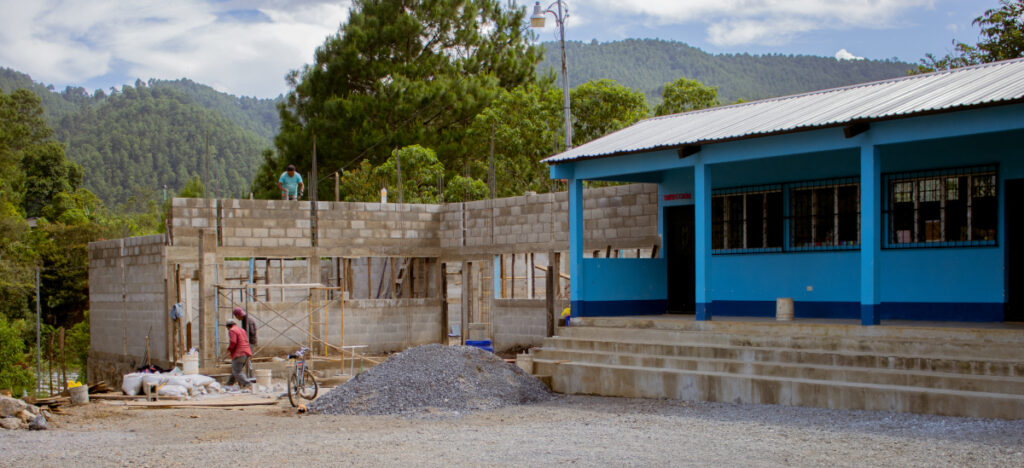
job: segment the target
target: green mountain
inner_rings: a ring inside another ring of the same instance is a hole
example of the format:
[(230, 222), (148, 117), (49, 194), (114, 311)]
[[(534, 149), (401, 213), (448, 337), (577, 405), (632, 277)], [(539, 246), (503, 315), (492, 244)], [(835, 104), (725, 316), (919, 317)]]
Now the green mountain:
[(0, 69), (0, 88), (7, 92), (26, 87), (41, 97), (48, 124), (55, 130), (56, 138), (67, 145), (66, 156), (83, 167), (85, 176), (83, 185), (102, 199), (107, 206), (137, 211), (142, 209), (147, 201), (162, 198), (164, 187), (170, 195), (181, 189), (192, 176), (199, 175), (210, 193), (219, 196), (246, 196), (265, 149), (270, 148), (279, 123), (275, 100), (231, 96), (186, 79), (172, 81), (150, 80), (106, 92), (99, 90), (90, 95), (84, 88), (69, 87), (57, 93), (52, 87), (36, 83), (27, 75), (8, 69)]
[[(680, 42), (649, 39), (630, 39), (621, 41), (600, 43), (596, 41), (588, 43), (573, 41), (565, 42), (570, 88), (591, 80), (608, 78), (645, 93), (649, 102), (653, 104), (661, 101), (661, 93), (665, 84), (684, 76), (717, 88), (720, 102), (726, 104), (739, 100), (756, 100), (902, 76), (915, 66), (909, 63), (873, 60), (837, 60), (833, 58), (801, 55), (710, 54)], [(538, 67), (538, 73), (546, 73), (550, 70), (560, 73), (560, 48), (558, 42), (545, 42), (545, 57)]]

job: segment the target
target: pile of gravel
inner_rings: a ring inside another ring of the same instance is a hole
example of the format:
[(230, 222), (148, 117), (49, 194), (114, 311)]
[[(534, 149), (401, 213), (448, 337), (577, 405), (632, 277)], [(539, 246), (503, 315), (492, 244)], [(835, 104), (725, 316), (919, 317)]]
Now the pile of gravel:
[(388, 414), (410, 414), (434, 410), (457, 412), (497, 408), (505, 406), (544, 401), (555, 397), (544, 384), (515, 365), (507, 363), (492, 353), (474, 347), (431, 344), (409, 349), (390, 358), (313, 401), (309, 406), (310, 412), (326, 414), (381, 415)]

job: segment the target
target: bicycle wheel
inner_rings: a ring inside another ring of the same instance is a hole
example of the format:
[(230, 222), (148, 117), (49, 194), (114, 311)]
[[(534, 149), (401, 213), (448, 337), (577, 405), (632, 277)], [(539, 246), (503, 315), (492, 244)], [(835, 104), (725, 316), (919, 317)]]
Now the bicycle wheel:
[(304, 370), (304, 380), (302, 388), (298, 392), (301, 397), (307, 400), (311, 400), (315, 399), (318, 393), (318, 384), (312, 374), (309, 370)]
[(294, 407), (298, 406), (300, 402), (299, 397), (299, 391), (297, 377), (293, 371), (290, 375), (287, 381), (287, 392), (290, 404)]

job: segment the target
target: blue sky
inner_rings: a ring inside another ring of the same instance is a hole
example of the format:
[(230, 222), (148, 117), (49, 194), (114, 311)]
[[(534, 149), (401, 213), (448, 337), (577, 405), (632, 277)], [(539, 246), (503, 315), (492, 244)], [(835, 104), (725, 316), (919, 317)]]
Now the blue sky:
[[(284, 75), (312, 61), (313, 51), (347, 19), (350, 1), (290, 0), (90, 0), (0, 0), (0, 65), (30, 74), (34, 80), (57, 86), (81, 86), (91, 91), (134, 83), (136, 78), (175, 79), (185, 77), (235, 95), (273, 97), (287, 91)], [(607, 42), (629, 38), (654, 38), (682, 41), (712, 53), (795, 54), (834, 56), (843, 49), (843, 57), (892, 58), (915, 62), (929, 51), (941, 55), (950, 50), (952, 39), (975, 43), (978, 33), (971, 20), (1000, 3), (996, 0), (568, 0), (569, 12), (565, 35), (570, 40)], [(541, 42), (557, 39), (550, 15), (547, 27), (537, 33)], [(533, 1), (518, 1), (532, 10)]]

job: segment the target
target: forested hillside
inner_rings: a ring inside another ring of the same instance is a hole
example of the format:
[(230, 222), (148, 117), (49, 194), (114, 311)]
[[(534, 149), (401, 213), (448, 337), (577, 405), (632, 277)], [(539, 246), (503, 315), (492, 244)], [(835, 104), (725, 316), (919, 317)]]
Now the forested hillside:
[(194, 175), (199, 175), (210, 193), (217, 196), (247, 196), (256, 167), (261, 160), (261, 152), (270, 146), (265, 139), (197, 103), (180, 92), (169, 87), (150, 87), (141, 85), (136, 87), (125, 87), (119, 92), (108, 96), (101, 105), (84, 107), (79, 113), (65, 118), (57, 132), (58, 139), (66, 143), (68, 158), (84, 167), (84, 185), (110, 205), (136, 204), (151, 197), (165, 186), (176, 192)]
[[(570, 86), (574, 88), (588, 81), (606, 78), (644, 92), (651, 104), (661, 101), (661, 90), (666, 83), (683, 76), (718, 88), (719, 101), (725, 105), (738, 99), (753, 100), (902, 76), (915, 67), (911, 64), (893, 61), (861, 60), (840, 61), (833, 58), (810, 56), (729, 54), (713, 55), (680, 42), (646, 39), (629, 39), (621, 41), (603, 43), (570, 41), (565, 44), (569, 71)], [(540, 73), (546, 73), (549, 69), (560, 70), (560, 48), (557, 42), (544, 43), (545, 49), (544, 59), (537, 68)]]
[(68, 87), (58, 93), (49, 87), (33, 82), (30, 76), (8, 69), (0, 69), (0, 90), (10, 92), (19, 88), (29, 89), (41, 98), (47, 123), (55, 130), (54, 137), (67, 145), (67, 157), (84, 168), (84, 186), (101, 198), (108, 206), (134, 212), (143, 211), (147, 201), (162, 199), (164, 185), (171, 195), (181, 189), (192, 176), (199, 175), (210, 193), (220, 196), (243, 196), (248, 193), (256, 168), (262, 160), (262, 151), (268, 148), (279, 124), (274, 100), (231, 96), (187, 79), (172, 81), (151, 80), (119, 89), (97, 90), (91, 94), (81, 87)]

